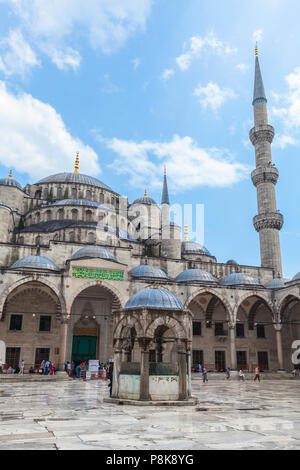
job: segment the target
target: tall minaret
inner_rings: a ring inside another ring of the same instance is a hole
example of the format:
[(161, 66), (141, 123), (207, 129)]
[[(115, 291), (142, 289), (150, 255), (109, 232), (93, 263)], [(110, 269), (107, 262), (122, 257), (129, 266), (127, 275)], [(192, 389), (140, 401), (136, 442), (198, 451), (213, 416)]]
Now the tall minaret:
[(161, 215), (162, 223), (162, 227), (163, 227), (170, 224), (170, 204), (169, 200), (168, 189), (166, 171), (166, 166), (164, 166), (164, 176), (163, 183), (162, 198), (161, 202), (162, 216)]
[(161, 256), (164, 258), (177, 259), (181, 259), (181, 227), (170, 221), (170, 206), (167, 181), (166, 168), (164, 166), (164, 174), (162, 195), (161, 206), (161, 232), (162, 236), (161, 245)]
[(256, 45), (255, 52), (255, 79), (253, 104), (254, 112), (254, 122), (255, 126), (250, 132), (250, 139), (255, 148), (256, 160), (256, 168), (252, 173), (252, 180), (254, 185), (257, 189), (258, 215), (253, 219), (254, 227), (259, 234), (260, 240), (261, 266), (273, 268), (275, 277), (282, 277), (282, 267), (280, 246), (279, 233), (283, 225), (283, 216), (277, 210), (275, 188), (279, 175), (277, 168), (272, 163), (271, 150), (271, 146), (274, 136), (274, 128), (268, 124), (267, 102), (258, 57), (258, 50)]

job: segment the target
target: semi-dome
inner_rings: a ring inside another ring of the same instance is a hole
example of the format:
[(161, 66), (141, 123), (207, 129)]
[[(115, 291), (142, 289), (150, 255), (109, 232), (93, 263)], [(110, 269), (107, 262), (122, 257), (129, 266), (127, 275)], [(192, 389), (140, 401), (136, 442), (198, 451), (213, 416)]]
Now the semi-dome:
[(59, 271), (59, 269), (56, 264), (49, 259), (45, 257), (39, 256), (29, 256), (22, 258), (15, 262), (9, 269), (13, 270), (26, 269), (37, 269), (53, 271)]
[[(61, 200), (54, 202), (56, 203), (51, 204), (51, 206), (81, 206), (92, 207), (96, 208), (101, 207), (101, 204), (96, 202), (85, 199), (63, 199), (65, 200)], [(106, 205), (105, 208), (107, 208)]]
[(114, 192), (112, 189), (101, 181), (93, 177), (84, 174), (78, 173), (59, 173), (57, 174), (51, 175), (45, 178), (40, 180), (36, 183), (37, 185), (42, 184), (56, 183), (61, 184), (79, 184), (93, 186), (110, 191), (110, 192)]
[(196, 242), (184, 241), (183, 241), (181, 245), (181, 251), (183, 255), (186, 254), (197, 254), (209, 256), (212, 256), (210, 252), (202, 245)]
[(247, 274), (243, 273), (235, 273), (228, 275), (223, 281), (223, 285), (231, 286), (236, 285), (249, 285), (260, 286), (260, 283), (254, 278)]
[(274, 289), (284, 288), (285, 286), (285, 280), (281, 278), (276, 278), (272, 280), (267, 282), (265, 285), (265, 287), (269, 288)]
[(113, 253), (111, 252), (107, 249), (101, 246), (91, 245), (87, 246), (80, 249), (72, 256), (71, 260), (75, 260), (89, 258), (97, 258), (106, 259), (112, 261), (117, 262), (117, 260)]
[(203, 282), (216, 283), (218, 282), (216, 278), (210, 273), (200, 269), (190, 269), (181, 273), (176, 277), (175, 281), (178, 282), (187, 282), (185, 283), (192, 282)]
[(300, 280), (300, 272), (299, 272), (293, 277), (292, 281), (293, 279), (293, 281)]
[(238, 263), (234, 260), (231, 259), (227, 261), (226, 264), (227, 265), (238, 265)]
[(141, 265), (134, 268), (130, 271), (131, 276), (135, 278), (153, 278), (168, 279), (168, 277), (164, 271), (159, 268), (156, 267), (151, 265)]
[(21, 190), (23, 190), (21, 184), (17, 181), (14, 179), (7, 177), (9, 178), (1, 178), (0, 181), (0, 185), (5, 186), (9, 186), (16, 187)]
[(155, 308), (175, 310), (182, 310), (183, 306), (177, 297), (172, 293), (165, 290), (156, 288), (142, 290), (131, 297), (129, 299), (125, 305), (124, 309), (141, 308)]

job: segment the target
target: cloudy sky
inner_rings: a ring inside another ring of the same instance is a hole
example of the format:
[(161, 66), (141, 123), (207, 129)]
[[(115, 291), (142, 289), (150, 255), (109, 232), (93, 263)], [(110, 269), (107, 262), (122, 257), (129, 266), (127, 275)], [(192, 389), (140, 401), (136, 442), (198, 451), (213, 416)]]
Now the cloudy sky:
[(182, 204), (204, 204), (204, 243), (221, 263), (233, 258), (242, 264), (260, 265), (258, 234), (253, 229), (252, 218), (257, 212), (256, 191), (249, 177), (254, 165), (254, 151), (248, 139), (248, 133), (253, 124), (252, 100), (254, 67), (254, 44), (258, 42), (260, 60), (268, 102), (270, 123), (275, 126), (276, 136), (273, 146), (273, 160), (280, 172), (277, 194), (278, 209), (285, 215), (285, 224), (281, 234), (284, 275), (291, 278), (300, 268), (299, 246), (300, 242), (300, 58), (298, 52), (300, 46), (299, 23), (300, 6), (298, 0), (163, 0), (18, 0), (0, 0), (0, 177), (6, 176), (11, 168), (16, 179), (24, 185), (54, 173), (73, 170), (75, 154), (80, 151), (80, 171), (97, 177), (131, 201), (145, 191), (160, 203), (163, 166), (167, 166), (171, 202)]

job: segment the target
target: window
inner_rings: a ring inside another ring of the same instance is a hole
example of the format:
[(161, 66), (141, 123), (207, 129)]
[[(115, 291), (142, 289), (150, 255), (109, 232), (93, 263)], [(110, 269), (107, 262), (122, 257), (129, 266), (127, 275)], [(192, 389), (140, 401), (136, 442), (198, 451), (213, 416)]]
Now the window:
[(258, 366), (260, 370), (267, 370), (269, 369), (268, 362), (268, 352), (260, 351), (257, 352), (258, 358)]
[(73, 209), (72, 212), (72, 220), (78, 220), (78, 211), (75, 209)]
[(257, 338), (266, 338), (265, 333), (265, 325), (263, 325), (259, 324), (261, 325), (257, 325)]
[(90, 200), (91, 198), (91, 192), (92, 191), (88, 190), (86, 192), (86, 199)]
[(5, 361), (8, 366), (14, 368), (14, 369), (19, 365), (20, 361), (20, 348), (16, 347), (7, 347), (6, 350), (6, 361)]
[(58, 214), (58, 220), (63, 220), (64, 218), (64, 211), (63, 209), (59, 209)]
[(244, 330), (244, 324), (240, 323), (237, 323), (236, 326), (236, 337), (239, 338), (243, 338), (245, 337)]
[(69, 237), (69, 241), (71, 242), (75, 242), (75, 233), (74, 232), (70, 232)]
[(51, 211), (49, 210), (47, 211), (46, 212), (46, 221), (51, 221)]
[(203, 350), (194, 350), (194, 348), (192, 352), (193, 354), (193, 365), (198, 364), (204, 365), (203, 364)]
[(224, 371), (226, 366), (225, 365), (225, 351), (215, 351), (215, 367), (218, 372), (220, 372)]
[(35, 360), (35, 366), (39, 366), (44, 359), (45, 361), (49, 360), (50, 353), (50, 349), (48, 348), (38, 348), (36, 349)]
[(227, 335), (227, 331), (224, 330), (224, 327), (222, 322), (216, 322), (215, 325), (215, 336), (225, 336)]
[(62, 189), (60, 186), (57, 190), (57, 197), (58, 199), (62, 199)]
[(77, 198), (77, 189), (76, 188), (72, 188), (72, 198), (75, 199)]
[(91, 222), (92, 220), (92, 211), (88, 210), (86, 212), (86, 221)]
[(22, 315), (11, 315), (10, 322), (10, 330), (13, 331), (21, 331), (22, 327)]
[(93, 233), (89, 233), (88, 236), (88, 243), (93, 244), (95, 243), (95, 234)]
[(237, 354), (237, 368), (240, 369), (244, 369), (244, 370), (248, 369), (247, 360), (247, 352), (245, 351), (237, 351), (236, 356)]
[(195, 321), (194, 323), (193, 321), (193, 336), (201, 336), (202, 333), (201, 328), (201, 322), (199, 322)]
[(39, 331), (47, 332), (51, 330), (51, 316), (40, 316), (40, 320)]
[(100, 203), (103, 204), (104, 202), (104, 195), (102, 192), (100, 195)]
[(150, 350), (149, 351), (149, 362), (156, 362), (156, 350), (152, 350), (154, 349)]

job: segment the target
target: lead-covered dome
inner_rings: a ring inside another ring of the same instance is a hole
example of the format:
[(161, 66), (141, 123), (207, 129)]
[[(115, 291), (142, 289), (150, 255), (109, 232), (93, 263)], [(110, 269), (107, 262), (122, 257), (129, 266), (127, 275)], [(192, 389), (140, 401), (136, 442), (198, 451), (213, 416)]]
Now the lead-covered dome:
[(9, 178), (1, 178), (0, 181), (0, 185), (5, 186), (17, 187), (18, 189), (23, 190), (21, 184), (17, 181), (15, 179)]
[(39, 256), (29, 256), (22, 258), (15, 262), (9, 269), (13, 270), (26, 269), (38, 269), (52, 271), (59, 271), (59, 269), (56, 264), (49, 259), (45, 257)]
[(177, 297), (172, 293), (165, 290), (156, 288), (149, 289), (143, 290), (131, 296), (125, 305), (124, 309), (143, 308), (155, 308), (175, 310), (182, 310), (183, 306)]
[(60, 173), (51, 175), (38, 181), (35, 185), (52, 183), (67, 184), (69, 183), (74, 184), (79, 184), (98, 187), (98, 188), (105, 189), (111, 192), (115, 192), (112, 189), (101, 181), (93, 177), (84, 174), (78, 173)]
[(145, 278), (164, 279), (168, 279), (168, 277), (164, 271), (159, 268), (156, 267), (151, 265), (141, 265), (132, 269), (129, 273), (132, 277), (137, 278)]
[(285, 280), (281, 278), (276, 278), (272, 280), (267, 282), (265, 285), (265, 287), (269, 288), (274, 289), (284, 288), (285, 286)]
[(154, 199), (151, 198), (147, 196), (146, 196), (139, 198), (135, 200), (132, 204), (132, 205), (137, 204), (153, 205), (157, 205), (157, 204)]
[(292, 281), (300, 280), (300, 272), (299, 272), (293, 277)]
[(175, 281), (178, 282), (186, 283), (191, 282), (199, 282), (216, 283), (218, 282), (216, 278), (210, 273), (200, 269), (190, 269), (181, 273), (176, 277)]
[(260, 286), (260, 284), (256, 279), (249, 275), (244, 273), (235, 273), (228, 275), (223, 281), (223, 285), (231, 286), (238, 285), (247, 285)]
[(71, 260), (74, 260), (90, 258), (95, 258), (106, 259), (112, 261), (117, 262), (117, 260), (113, 253), (111, 252), (107, 249), (101, 246), (91, 245), (92, 246), (87, 246), (80, 249), (72, 256)]
[(237, 266), (238, 264), (235, 260), (231, 259), (227, 261), (226, 264), (226, 265)]
[(202, 245), (196, 242), (184, 241), (183, 241), (181, 245), (181, 251), (183, 255), (187, 254), (191, 254), (195, 255), (199, 254), (200, 255), (212, 256), (210, 252)]
[[(85, 199), (63, 199), (65, 200), (61, 200), (54, 202), (56, 203), (51, 204), (51, 206), (83, 206), (96, 208), (101, 207), (101, 204), (96, 202)], [(105, 209), (107, 209), (107, 206), (105, 206)]]

